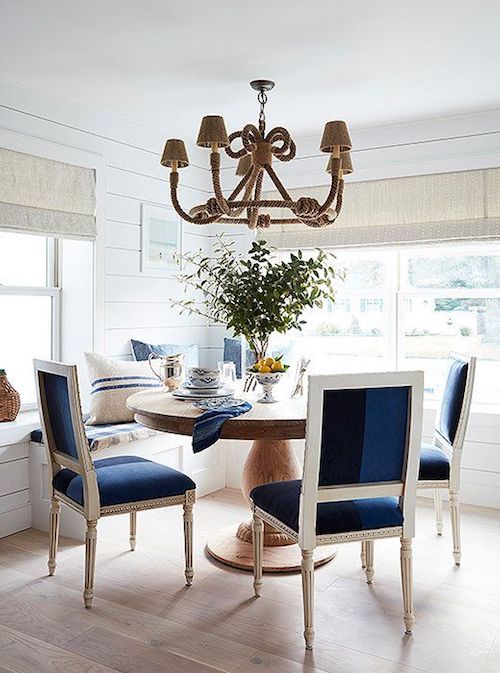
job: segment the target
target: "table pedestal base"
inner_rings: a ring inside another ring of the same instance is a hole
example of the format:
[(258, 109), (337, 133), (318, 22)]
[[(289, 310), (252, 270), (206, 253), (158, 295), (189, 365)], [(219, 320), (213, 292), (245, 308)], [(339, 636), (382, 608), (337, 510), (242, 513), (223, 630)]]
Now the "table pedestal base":
[[(301, 469), (289, 440), (285, 439), (261, 438), (254, 440), (243, 467), (241, 481), (242, 494), (249, 505), (251, 505), (250, 494), (253, 488), (262, 484), (301, 478)], [(229, 566), (244, 570), (253, 570), (252, 529), (252, 520), (246, 520), (237, 527), (229, 527), (213, 535), (207, 543), (207, 551), (212, 557)], [(301, 568), (301, 555), (298, 545), (286, 535), (264, 522), (263, 572), (299, 572)], [(330, 546), (323, 546), (316, 549), (314, 553), (315, 566), (322, 565), (335, 557), (337, 548)]]
[[(264, 547), (278, 547), (292, 545), (296, 543), (284, 533), (272, 527), (264, 521)], [(236, 537), (243, 542), (251, 544), (253, 539), (252, 526), (252, 519), (239, 524), (236, 533)]]
[[(236, 527), (231, 526), (216, 533), (208, 539), (207, 552), (215, 559), (227, 565), (239, 569), (253, 571), (253, 555), (251, 537), (249, 542), (242, 541), (237, 535)], [(264, 546), (263, 555), (263, 571), (268, 573), (273, 572), (301, 572), (301, 555), (299, 547), (286, 537), (286, 546), (282, 543), (278, 546)], [(315, 567), (321, 566), (334, 558), (338, 548), (329, 545), (316, 548), (314, 552), (314, 561)], [(246, 524), (240, 524), (239, 529)]]

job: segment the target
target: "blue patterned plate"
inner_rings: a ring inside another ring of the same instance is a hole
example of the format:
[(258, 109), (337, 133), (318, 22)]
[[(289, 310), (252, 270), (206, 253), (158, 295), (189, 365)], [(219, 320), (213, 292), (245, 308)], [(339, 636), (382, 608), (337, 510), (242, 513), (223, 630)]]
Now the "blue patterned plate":
[(198, 401), (193, 403), (193, 406), (199, 409), (204, 410), (216, 409), (221, 407), (238, 406), (245, 404), (245, 400), (232, 397), (228, 396), (229, 397), (207, 399)]

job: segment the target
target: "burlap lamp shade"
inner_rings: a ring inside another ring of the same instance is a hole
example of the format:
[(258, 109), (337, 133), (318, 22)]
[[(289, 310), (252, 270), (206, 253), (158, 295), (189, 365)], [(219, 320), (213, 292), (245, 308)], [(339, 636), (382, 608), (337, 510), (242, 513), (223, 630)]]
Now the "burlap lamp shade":
[(252, 164), (252, 160), (251, 155), (247, 154), (240, 158), (237, 165), (236, 174), (238, 176), (242, 176), (246, 175)]
[[(343, 152), (341, 155), (341, 168), (344, 175), (353, 173), (353, 167), (350, 152)], [(332, 170), (332, 157), (330, 156), (327, 167), (326, 172), (331, 174)]]
[(214, 143), (220, 148), (229, 146), (229, 141), (223, 117), (215, 115), (211, 115), (203, 117), (200, 127), (197, 140), (197, 145), (201, 147), (211, 147)]
[(328, 121), (325, 125), (320, 147), (321, 152), (333, 152), (335, 147), (340, 147), (340, 152), (344, 152), (349, 151), (352, 147), (351, 140), (345, 122), (341, 121)]
[[(178, 168), (183, 168), (189, 165), (188, 157), (185, 145), (183, 141), (179, 139), (167, 139), (161, 160), (161, 165), (168, 167), (176, 166)], [(172, 163), (176, 161), (176, 164)]]

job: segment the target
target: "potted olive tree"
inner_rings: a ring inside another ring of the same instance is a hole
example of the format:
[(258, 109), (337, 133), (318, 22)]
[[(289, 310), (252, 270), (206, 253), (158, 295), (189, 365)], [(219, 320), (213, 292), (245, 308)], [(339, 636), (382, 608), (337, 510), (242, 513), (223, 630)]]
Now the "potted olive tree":
[(265, 358), (272, 332), (285, 333), (293, 329), (301, 330), (305, 322), (301, 317), (305, 309), (322, 306), (325, 300), (335, 301), (333, 280), (339, 275), (333, 266), (334, 254), (318, 249), (312, 254), (305, 255), (300, 251), (291, 254), (285, 259), (279, 259), (265, 241), (254, 241), (249, 251), (244, 255), (236, 252), (232, 243), (228, 243), (223, 236), (218, 235), (212, 256), (205, 256), (201, 252), (181, 255), (185, 271), (177, 277), (187, 292), (198, 297), (171, 301), (172, 305), (180, 307), (181, 313), (198, 314), (213, 323), (227, 326), (234, 334), (245, 338), (257, 362)]

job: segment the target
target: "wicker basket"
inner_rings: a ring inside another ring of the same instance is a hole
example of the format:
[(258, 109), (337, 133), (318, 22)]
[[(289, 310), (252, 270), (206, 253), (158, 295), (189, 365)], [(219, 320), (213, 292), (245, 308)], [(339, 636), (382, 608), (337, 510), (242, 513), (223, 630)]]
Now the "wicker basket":
[(0, 369), (0, 422), (14, 421), (19, 413), (20, 407), (20, 396), (19, 394), (8, 381), (5, 370)]

